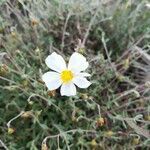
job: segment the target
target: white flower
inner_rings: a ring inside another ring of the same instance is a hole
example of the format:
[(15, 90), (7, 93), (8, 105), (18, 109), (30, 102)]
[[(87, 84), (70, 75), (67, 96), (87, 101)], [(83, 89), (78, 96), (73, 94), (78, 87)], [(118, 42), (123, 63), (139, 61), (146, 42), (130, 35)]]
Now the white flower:
[(150, 3), (147, 3), (146, 6), (147, 7), (150, 9)]
[(48, 56), (45, 60), (45, 62), (48, 67), (54, 71), (50, 71), (44, 74), (43, 73), (42, 79), (45, 83), (48, 88), (48, 90), (54, 90), (60, 87), (61, 85), (60, 91), (61, 95), (71, 96), (76, 95), (76, 86), (78, 86), (80, 88), (86, 88), (90, 86), (92, 84), (84, 77), (87, 77), (91, 75), (82, 71), (86, 70), (89, 65), (89, 64), (84, 56), (76, 52), (74, 52), (70, 58), (68, 65), (68, 67), (66, 64), (62, 56), (54, 52), (52, 54)]

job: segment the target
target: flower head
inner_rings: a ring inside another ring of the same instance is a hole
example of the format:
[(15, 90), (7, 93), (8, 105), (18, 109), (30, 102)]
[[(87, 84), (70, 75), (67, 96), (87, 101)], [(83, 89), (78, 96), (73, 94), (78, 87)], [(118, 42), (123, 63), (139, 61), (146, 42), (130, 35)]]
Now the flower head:
[(84, 77), (87, 77), (91, 75), (82, 71), (84, 71), (86, 70), (89, 64), (84, 56), (76, 52), (74, 52), (70, 58), (68, 65), (68, 67), (62, 56), (54, 52), (52, 54), (48, 56), (45, 60), (46, 65), (53, 71), (50, 71), (44, 74), (43, 73), (42, 79), (45, 83), (48, 88), (49, 91), (54, 90), (60, 87), (61, 85), (60, 91), (61, 95), (70, 96), (76, 95), (76, 86), (80, 88), (86, 88), (90, 86), (92, 84)]

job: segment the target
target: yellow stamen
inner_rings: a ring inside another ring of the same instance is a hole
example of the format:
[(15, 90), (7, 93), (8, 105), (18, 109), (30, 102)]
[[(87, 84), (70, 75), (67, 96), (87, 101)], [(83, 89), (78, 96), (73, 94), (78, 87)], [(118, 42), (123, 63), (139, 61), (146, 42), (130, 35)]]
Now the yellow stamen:
[(73, 73), (69, 70), (65, 70), (61, 72), (61, 80), (64, 82), (62, 83), (66, 83), (72, 80), (73, 78)]

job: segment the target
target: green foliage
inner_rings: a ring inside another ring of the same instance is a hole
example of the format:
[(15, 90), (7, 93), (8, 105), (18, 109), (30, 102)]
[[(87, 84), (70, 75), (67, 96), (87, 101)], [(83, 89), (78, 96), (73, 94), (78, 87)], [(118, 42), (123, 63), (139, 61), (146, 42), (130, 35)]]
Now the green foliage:
[[(145, 76), (149, 76), (148, 71), (150, 65), (143, 65), (145, 72), (139, 73), (135, 63), (145, 64), (141, 59), (146, 55), (136, 55), (140, 53), (138, 46), (149, 56), (149, 15), (150, 17), (149, 8), (145, 5), (149, 2), (145, 0), (126, 1), (122, 0), (111, 1), (107, 0), (102, 1), (94, 0), (78, 1), (74, 0), (70, 1), (48, 0), (18, 0), (10, 1), (6, 1), (0, 1), (0, 145), (6, 149), (15, 150), (40, 150), (43, 146), (42, 150), (51, 149), (78, 150), (105, 149), (125, 149), (148, 148), (150, 142), (148, 133), (150, 117), (149, 110), (149, 81), (145, 80)], [(75, 49), (85, 55), (90, 63), (89, 71), (92, 75), (90, 80), (94, 83), (88, 89), (78, 90), (78, 94), (73, 97), (64, 97), (60, 96), (59, 91), (48, 92), (41, 79), (41, 75), (48, 70), (44, 61), (47, 56), (53, 51), (60, 53), (67, 60)], [(105, 121), (100, 123), (101, 118)]]

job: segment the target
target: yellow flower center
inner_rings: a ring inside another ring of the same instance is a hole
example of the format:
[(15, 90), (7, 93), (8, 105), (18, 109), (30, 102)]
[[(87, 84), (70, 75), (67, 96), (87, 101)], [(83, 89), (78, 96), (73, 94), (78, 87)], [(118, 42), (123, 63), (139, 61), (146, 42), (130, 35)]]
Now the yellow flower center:
[(61, 72), (61, 80), (64, 82), (62, 83), (66, 83), (72, 80), (73, 78), (73, 73), (69, 70), (65, 70)]

